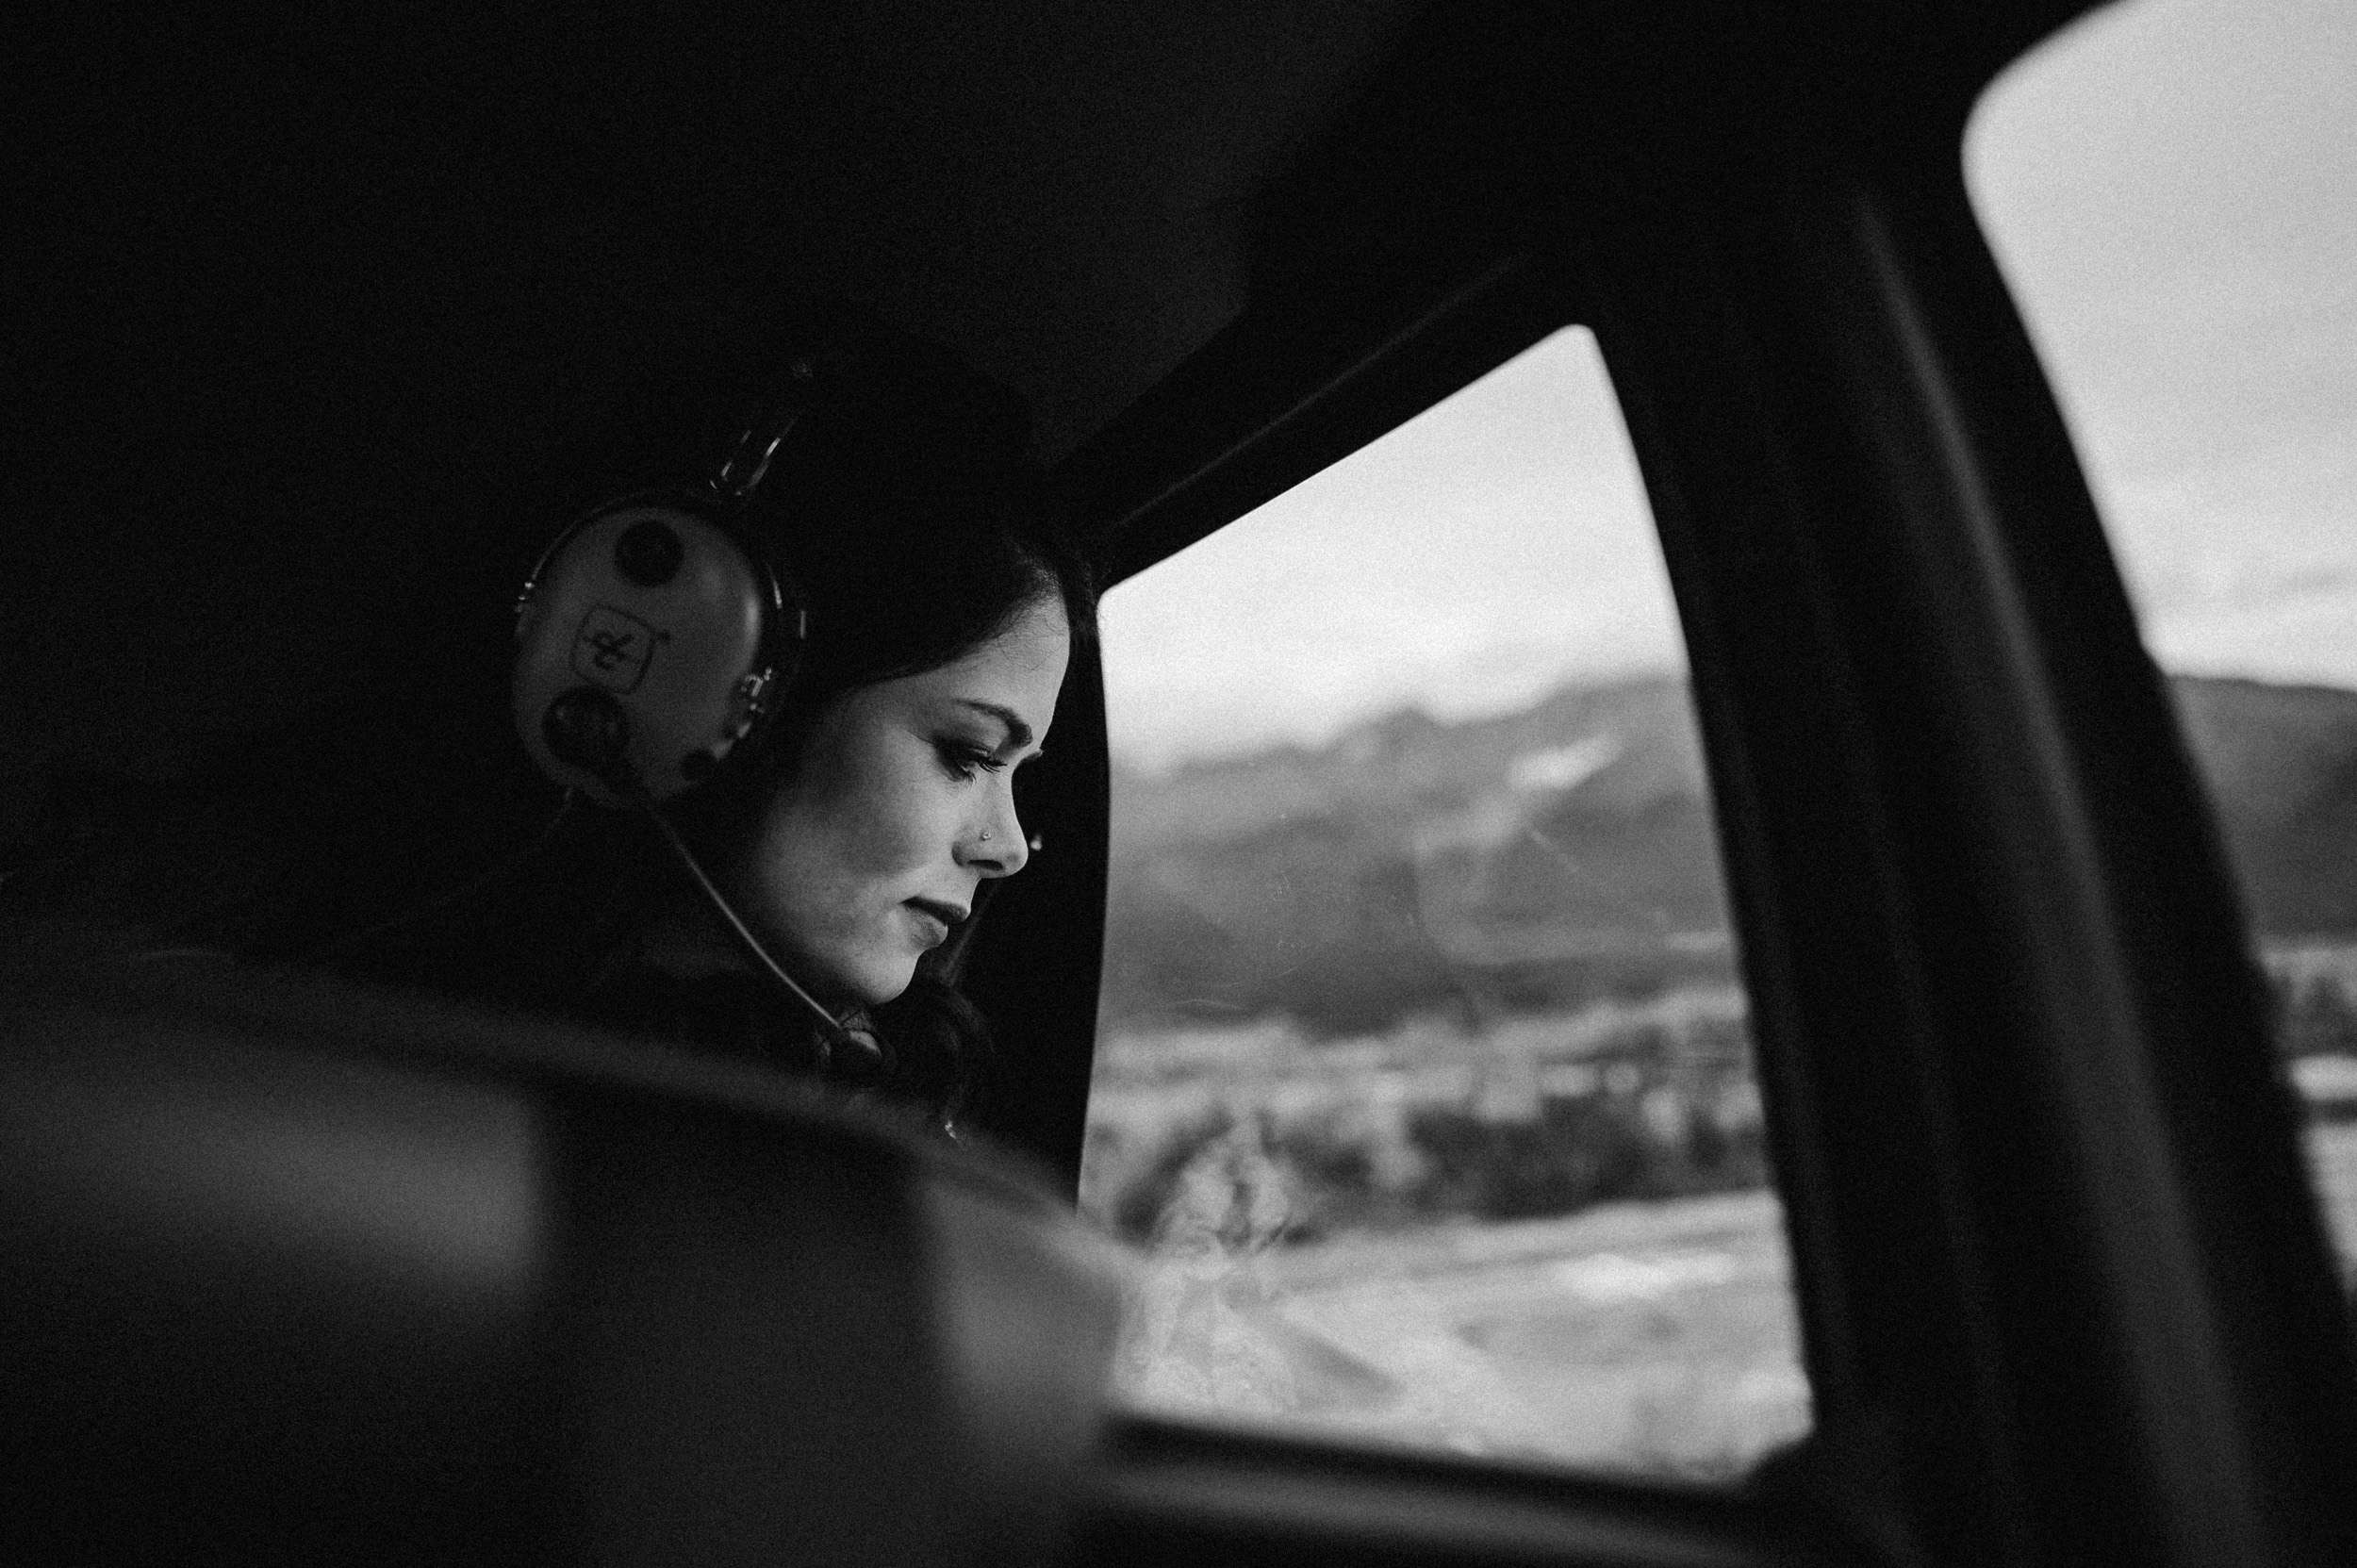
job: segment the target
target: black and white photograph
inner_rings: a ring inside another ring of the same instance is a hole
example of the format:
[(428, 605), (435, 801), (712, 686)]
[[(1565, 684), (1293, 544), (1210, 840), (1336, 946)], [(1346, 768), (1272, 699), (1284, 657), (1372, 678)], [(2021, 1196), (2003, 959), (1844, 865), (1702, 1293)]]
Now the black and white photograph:
[(0, 1562), (37, 1564), (806, 1563), (2332, 1567), (2357, 1562), (2357, 8), (2341, 0), (1300, 0), (323, 8), (72, 10), (20, 22), (8, 276), (10, 519), (0, 539)]

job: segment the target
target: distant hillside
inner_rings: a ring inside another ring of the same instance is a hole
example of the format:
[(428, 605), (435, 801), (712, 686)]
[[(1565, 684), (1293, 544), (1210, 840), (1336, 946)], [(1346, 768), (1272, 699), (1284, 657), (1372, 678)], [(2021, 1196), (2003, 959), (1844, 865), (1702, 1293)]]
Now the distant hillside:
[(2272, 685), (2250, 681), (2178, 679), (2173, 682), (2181, 720), (2212, 791), (2255, 926), (2272, 938), (2357, 932), (2357, 692), (2327, 687)]
[[(1162, 778), (1117, 771), (1106, 1004), (1113, 1018), (1231, 1017), (1281, 1010), (1326, 1031), (1369, 1029), (1409, 1011), (1455, 1006), (1475, 1015), (1725, 974), (1731, 964), (1717, 855), (1684, 680), (1658, 678), (1558, 692), (1519, 714), (1450, 724), (1410, 711), (1364, 724), (1319, 750), (1293, 748), (1190, 766)], [(2275, 936), (2357, 930), (2357, 692), (2181, 678), (2174, 684), (2188, 734), (2217, 796), (2261, 930)]]

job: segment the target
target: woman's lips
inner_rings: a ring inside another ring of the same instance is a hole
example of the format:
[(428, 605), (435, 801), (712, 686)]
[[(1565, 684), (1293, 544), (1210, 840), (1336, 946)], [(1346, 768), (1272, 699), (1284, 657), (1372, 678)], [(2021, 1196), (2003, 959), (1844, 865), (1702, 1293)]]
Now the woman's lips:
[(928, 937), (927, 947), (937, 946), (946, 941), (952, 927), (965, 916), (965, 909), (930, 900), (909, 900), (904, 905), (918, 916), (918, 924)]

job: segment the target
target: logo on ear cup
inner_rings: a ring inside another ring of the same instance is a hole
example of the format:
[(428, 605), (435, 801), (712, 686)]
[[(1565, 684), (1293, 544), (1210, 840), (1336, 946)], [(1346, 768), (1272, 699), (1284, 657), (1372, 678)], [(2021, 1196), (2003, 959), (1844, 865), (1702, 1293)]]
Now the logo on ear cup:
[(627, 694), (635, 690), (645, 678), (658, 644), (669, 641), (669, 634), (608, 603), (594, 604), (582, 618), (573, 640), (570, 662), (573, 670), (580, 678), (618, 693)]

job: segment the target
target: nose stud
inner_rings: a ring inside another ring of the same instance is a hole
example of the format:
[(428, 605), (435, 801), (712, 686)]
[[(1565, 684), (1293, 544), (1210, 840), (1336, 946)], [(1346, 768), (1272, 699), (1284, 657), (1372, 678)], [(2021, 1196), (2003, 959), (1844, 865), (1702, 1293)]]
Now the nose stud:
[(985, 842), (992, 836), (986, 829), (980, 834), (980, 840)]

